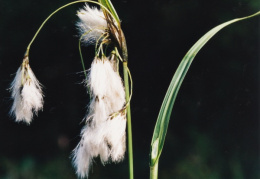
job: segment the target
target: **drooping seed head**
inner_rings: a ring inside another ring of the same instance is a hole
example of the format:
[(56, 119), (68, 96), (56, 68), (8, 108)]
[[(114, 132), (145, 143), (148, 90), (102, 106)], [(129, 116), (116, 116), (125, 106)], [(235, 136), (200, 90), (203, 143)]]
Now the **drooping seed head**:
[(43, 106), (43, 95), (41, 87), (41, 85), (35, 76), (29, 65), (28, 57), (25, 57), (21, 67), (17, 70), (16, 75), (11, 85), (10, 89), (12, 92), (13, 104), (10, 113), (15, 116), (16, 120), (16, 122), (18, 122), (22, 121), (27, 123), (28, 125), (32, 121), (33, 115), (34, 114), (38, 115), (37, 114), (39, 110), (42, 110)]

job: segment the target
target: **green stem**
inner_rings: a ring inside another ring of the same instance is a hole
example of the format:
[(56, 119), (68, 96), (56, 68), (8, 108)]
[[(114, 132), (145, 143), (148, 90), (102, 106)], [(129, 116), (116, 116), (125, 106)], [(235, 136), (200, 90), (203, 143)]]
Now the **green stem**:
[[(128, 148), (129, 166), (129, 177), (130, 179), (134, 179), (134, 175), (133, 160), (133, 152), (132, 135), (131, 117), (130, 103), (128, 106), (127, 104), (127, 123), (128, 141)], [(127, 63), (125, 60), (123, 63), (124, 85), (125, 87), (126, 101), (129, 101), (129, 85), (128, 68)]]
[(79, 1), (75, 1), (62, 6), (49, 15), (43, 22), (36, 32), (32, 39), (27, 47), (26, 55), (30, 54), (29, 53), (30, 48), (35, 39), (41, 30), (42, 28), (49, 19), (55, 14), (62, 9), (66, 7), (77, 3), (88, 2), (96, 4), (100, 6), (106, 10), (108, 14), (109, 13), (111, 15), (112, 15), (110, 11), (104, 6), (98, 2), (90, 0), (77, 0)]
[(79, 39), (79, 45), (78, 43), (80, 57), (83, 70), (85, 77), (86, 79), (87, 77), (87, 75), (85, 66), (82, 53), (81, 48), (81, 38), (84, 36), (80, 36), (82, 37)]
[(151, 167), (150, 168), (150, 179), (157, 179), (158, 177), (158, 159), (157, 162)]

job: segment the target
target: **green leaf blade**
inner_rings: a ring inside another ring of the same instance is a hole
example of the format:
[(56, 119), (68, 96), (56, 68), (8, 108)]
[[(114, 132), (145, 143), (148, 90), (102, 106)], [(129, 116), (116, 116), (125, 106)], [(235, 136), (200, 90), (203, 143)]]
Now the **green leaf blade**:
[[(150, 155), (150, 167), (153, 167), (158, 161), (162, 151), (164, 144), (170, 118), (172, 111), (173, 106), (179, 90), (184, 79), (194, 58), (204, 45), (218, 32), (225, 27), (233, 23), (259, 15), (260, 11), (252, 15), (241, 18), (234, 19), (226, 22), (217, 26), (209, 31), (196, 42), (190, 49), (186, 54), (179, 65), (173, 77), (166, 94), (163, 101), (158, 117), (156, 123), (151, 144)], [(154, 144), (158, 142), (158, 146)], [(153, 154), (157, 154), (156, 156)]]
[(100, 3), (106, 7), (111, 13), (117, 22), (119, 24), (120, 24), (120, 20), (118, 15), (115, 9), (110, 0), (98, 0), (99, 2)]

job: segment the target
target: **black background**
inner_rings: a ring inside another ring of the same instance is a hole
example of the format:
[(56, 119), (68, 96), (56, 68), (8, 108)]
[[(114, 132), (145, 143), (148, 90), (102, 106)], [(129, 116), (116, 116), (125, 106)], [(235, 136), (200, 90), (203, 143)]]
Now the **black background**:
[[(233, 24), (221, 31), (206, 44), (196, 57), (182, 85), (174, 107), (163, 152), (160, 159), (159, 170), (159, 178), (164, 179), (172, 178), (185, 179), (232, 179), (255, 179), (259, 177), (259, 59), (260, 55), (259, 48), (259, 16), (251, 19)], [(78, 35), (74, 25), (77, 20), (76, 12), (84, 3), (77, 4), (66, 8), (54, 15), (44, 27), (33, 44), (30, 51), (30, 65), (39, 81), (44, 85), (45, 102), (44, 109), (34, 120), (30, 126), (22, 123), (15, 123), (13, 118), (8, 115), (12, 103), (8, 89), (16, 71), (21, 63), (27, 46), (39, 26), (48, 15), (59, 7), (69, 2), (68, 0), (45, 1), (21, 0), (0, 0), (0, 178), (6, 179), (57, 178), (67, 179), (77, 178), (71, 165), (70, 153), (78, 143), (80, 131), (83, 125), (81, 121), (84, 116), (88, 102), (88, 96), (82, 83), (84, 79), (78, 51)], [(122, 27), (126, 37), (129, 53), (129, 67), (133, 77), (134, 85), (133, 98), (131, 103), (132, 113), (133, 141), (135, 178), (149, 178), (149, 156), (150, 144), (154, 127), (162, 101), (174, 72), (184, 55), (195, 42), (210, 29), (228, 20), (253, 14), (259, 10), (260, 4), (258, 0), (214, 0), (210, 1), (198, 0), (153, 0), (147, 1), (114, 0), (113, 3), (122, 21)], [(114, 179), (118, 178), (128, 178), (128, 163), (127, 155), (123, 163), (102, 166), (98, 158), (90, 172), (90, 178)], [(88, 69), (93, 57), (93, 47), (83, 48), (84, 58)]]

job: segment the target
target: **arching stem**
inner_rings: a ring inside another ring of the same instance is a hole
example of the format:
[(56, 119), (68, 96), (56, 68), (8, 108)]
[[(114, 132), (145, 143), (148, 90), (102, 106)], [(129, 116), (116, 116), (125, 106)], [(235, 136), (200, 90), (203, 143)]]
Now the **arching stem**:
[(39, 33), (47, 21), (55, 14), (62, 9), (66, 7), (77, 3), (88, 2), (96, 4), (100, 6), (104, 9), (105, 9), (105, 11), (111, 15), (112, 15), (111, 13), (105, 6), (98, 2), (90, 0), (77, 0), (79, 1), (75, 1), (62, 6), (61, 7), (57, 9), (46, 18), (36, 32), (32, 39), (27, 47), (27, 49), (25, 55), (29, 55), (29, 51), (32, 44)]

